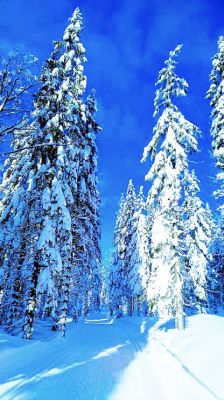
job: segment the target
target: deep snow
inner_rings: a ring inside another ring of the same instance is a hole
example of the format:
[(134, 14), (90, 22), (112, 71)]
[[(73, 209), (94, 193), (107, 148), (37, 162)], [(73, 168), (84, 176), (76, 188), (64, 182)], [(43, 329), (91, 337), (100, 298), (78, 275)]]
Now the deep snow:
[(117, 320), (110, 319), (106, 316), (95, 316), (77, 324), (69, 322), (65, 339), (54, 333), (49, 334), (44, 323), (38, 325), (36, 339), (29, 341), (10, 336), (0, 331), (0, 400), (7, 400), (172, 400), (220, 400), (224, 398), (224, 317), (209, 315), (198, 315), (188, 318), (187, 329), (180, 333), (174, 327), (173, 321), (163, 322), (157, 322), (153, 319), (136, 317)]

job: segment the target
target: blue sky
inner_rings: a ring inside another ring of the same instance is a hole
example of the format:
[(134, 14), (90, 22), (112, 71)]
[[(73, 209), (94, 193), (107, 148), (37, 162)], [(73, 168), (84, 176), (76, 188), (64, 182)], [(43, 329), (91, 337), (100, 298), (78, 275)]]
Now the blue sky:
[(103, 129), (99, 136), (99, 168), (100, 190), (102, 198), (101, 216), (102, 220), (102, 245), (105, 256), (110, 247), (117, 206), (121, 192), (126, 190), (128, 180), (132, 178), (137, 188), (143, 183), (147, 194), (149, 183), (144, 183), (144, 177), (150, 163), (142, 165), (140, 161), (143, 149), (150, 139), (155, 122), (153, 116), (154, 83), (168, 53), (172, 49), (180, 42), (185, 45), (179, 59), (178, 72), (189, 82), (189, 95), (181, 101), (181, 109), (185, 116), (201, 128), (202, 136), (199, 141), (200, 153), (192, 158), (194, 167), (201, 182), (201, 197), (215, 209), (216, 205), (211, 195), (215, 187), (215, 174), (214, 161), (211, 157), (211, 141), (209, 132), (210, 118), (209, 102), (204, 97), (209, 84), (208, 76), (211, 68), (211, 58), (216, 51), (218, 35), (224, 35), (224, 11), (223, 0), (84, 0), (1, 0), (0, 27), (0, 47), (6, 51), (21, 45), (25, 51), (35, 54), (42, 62), (47, 58), (52, 49), (52, 40), (61, 38), (68, 19), (75, 7), (79, 6), (83, 14), (84, 26), (82, 40), (87, 52), (88, 63), (86, 64), (85, 71), (88, 78), (88, 89), (93, 87), (97, 90), (98, 109), (98, 120)]

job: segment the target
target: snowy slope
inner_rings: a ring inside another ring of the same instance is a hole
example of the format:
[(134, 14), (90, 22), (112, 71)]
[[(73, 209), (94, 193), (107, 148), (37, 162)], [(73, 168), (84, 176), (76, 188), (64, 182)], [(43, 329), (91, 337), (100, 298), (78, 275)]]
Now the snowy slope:
[(97, 316), (79, 324), (69, 323), (67, 333), (64, 339), (53, 333), (40, 340), (45, 330), (44, 324), (40, 325), (34, 341), (25, 341), (0, 332), (0, 400), (130, 400), (218, 400), (224, 399), (224, 318), (219, 316), (203, 315), (189, 317), (187, 329), (183, 332), (177, 332), (173, 327), (173, 322), (169, 321), (165, 323), (157, 322), (149, 318), (126, 318), (114, 321), (104, 316)]

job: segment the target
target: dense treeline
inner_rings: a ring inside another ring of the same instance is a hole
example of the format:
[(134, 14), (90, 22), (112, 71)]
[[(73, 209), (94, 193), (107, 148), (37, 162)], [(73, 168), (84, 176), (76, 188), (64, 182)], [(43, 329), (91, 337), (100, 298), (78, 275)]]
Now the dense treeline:
[[(121, 197), (114, 234), (114, 247), (112, 265), (110, 276), (110, 311), (120, 316), (127, 312), (130, 316), (134, 311), (138, 313), (143, 312), (147, 315), (157, 314), (164, 318), (175, 318), (177, 325), (181, 330), (184, 326), (184, 315), (196, 311), (218, 310), (222, 303), (224, 289), (223, 280), (224, 276), (223, 239), (223, 207), (220, 207), (221, 211), (220, 221), (216, 227), (208, 204), (204, 205), (199, 196), (200, 184), (193, 170), (189, 168), (189, 156), (198, 150), (197, 138), (200, 132), (194, 124), (186, 119), (177, 106), (176, 98), (187, 95), (188, 83), (176, 74), (176, 59), (183, 46), (177, 46), (175, 50), (171, 51), (163, 69), (159, 73), (154, 103), (155, 109), (154, 115), (157, 119), (152, 138), (144, 151), (142, 161), (146, 161), (151, 154), (152, 164), (146, 178), (151, 184), (146, 201), (141, 193), (137, 198), (132, 181), (129, 182), (126, 196)], [(217, 178), (223, 181), (224, 161), (223, 120), (224, 72), (224, 38), (220, 36), (218, 44), (219, 48), (212, 62), (211, 85), (207, 95), (211, 99), (212, 113), (211, 133), (213, 137), (213, 148), (219, 170)], [(223, 183), (214, 195), (223, 197)]]

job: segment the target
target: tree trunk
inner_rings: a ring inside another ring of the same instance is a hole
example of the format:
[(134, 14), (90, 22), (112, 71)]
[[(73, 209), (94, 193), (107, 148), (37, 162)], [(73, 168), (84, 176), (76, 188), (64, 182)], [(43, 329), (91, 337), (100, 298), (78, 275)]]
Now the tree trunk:
[(31, 339), (32, 337), (32, 331), (35, 314), (36, 302), (36, 289), (40, 270), (40, 266), (38, 262), (34, 261), (33, 267), (33, 271), (31, 277), (30, 287), (29, 287), (27, 295), (27, 304), (25, 314), (25, 321), (23, 327), (24, 334), (23, 337), (27, 339)]

